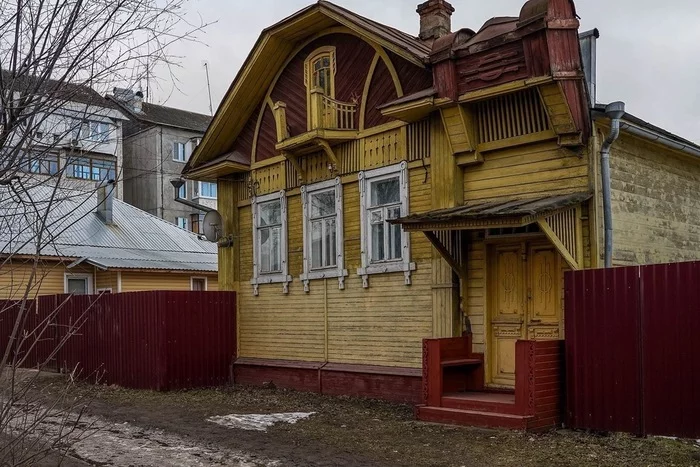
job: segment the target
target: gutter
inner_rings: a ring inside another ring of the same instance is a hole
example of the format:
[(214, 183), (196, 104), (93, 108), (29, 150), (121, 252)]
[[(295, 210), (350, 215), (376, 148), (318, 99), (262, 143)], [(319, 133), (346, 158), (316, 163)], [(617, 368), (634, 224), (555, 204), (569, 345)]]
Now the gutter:
[(700, 147), (685, 143), (680, 142), (650, 129), (627, 122), (621, 122), (621, 129), (635, 135), (651, 141), (656, 142), (672, 149), (680, 151), (695, 157), (700, 158)]
[(611, 121), (611, 129), (601, 148), (601, 170), (603, 197), (604, 223), (605, 233), (605, 248), (604, 252), (605, 264), (605, 268), (612, 268), (613, 242), (613, 227), (611, 199), (610, 151), (614, 143), (619, 137), (621, 125), (620, 120), (625, 114), (625, 104), (622, 102), (615, 102), (608, 105), (605, 110), (605, 114)]

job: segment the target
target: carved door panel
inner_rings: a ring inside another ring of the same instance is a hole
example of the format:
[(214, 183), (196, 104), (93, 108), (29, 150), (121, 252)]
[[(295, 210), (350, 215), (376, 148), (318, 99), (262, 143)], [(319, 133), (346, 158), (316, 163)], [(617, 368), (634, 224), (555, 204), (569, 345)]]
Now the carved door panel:
[(490, 379), (491, 384), (501, 386), (513, 386), (515, 379), (515, 342), (525, 337), (526, 294), (524, 284), (524, 268), (523, 255), (524, 251), (522, 245), (494, 246), (491, 257), (489, 286), (491, 291), (490, 310), (490, 348), (489, 357)]
[(562, 271), (561, 267), (560, 256), (553, 246), (543, 245), (541, 246), (531, 246), (528, 257), (528, 276), (527, 280), (528, 294), (528, 307), (527, 333), (529, 339), (539, 340), (560, 339), (560, 329), (562, 305), (561, 300), (561, 277)]

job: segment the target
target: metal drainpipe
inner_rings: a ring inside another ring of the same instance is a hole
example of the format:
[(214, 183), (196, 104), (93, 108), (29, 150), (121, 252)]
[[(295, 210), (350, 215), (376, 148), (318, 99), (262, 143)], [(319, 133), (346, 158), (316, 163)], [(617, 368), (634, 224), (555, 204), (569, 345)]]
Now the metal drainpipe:
[(620, 120), (625, 114), (625, 102), (615, 102), (610, 104), (606, 107), (605, 114), (611, 121), (611, 127), (610, 132), (603, 144), (601, 150), (601, 166), (603, 197), (604, 220), (605, 236), (605, 248), (604, 255), (606, 268), (612, 268), (613, 242), (613, 229), (611, 199), (610, 151), (611, 147), (618, 138), (620, 133)]

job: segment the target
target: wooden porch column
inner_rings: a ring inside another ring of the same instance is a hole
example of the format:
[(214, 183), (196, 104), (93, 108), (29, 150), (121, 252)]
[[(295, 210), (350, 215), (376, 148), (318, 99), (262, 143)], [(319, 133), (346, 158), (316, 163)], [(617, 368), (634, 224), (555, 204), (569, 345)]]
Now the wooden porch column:
[[(462, 170), (457, 164), (453, 154), (439, 114), (434, 114), (431, 124), (431, 186), (432, 198), (431, 205), (433, 209), (441, 209), (453, 207), (463, 204), (463, 177)], [(452, 267), (443, 257), (437, 249), (433, 248), (432, 257), (432, 292), (433, 314), (433, 337), (438, 338), (454, 337), (461, 335), (462, 318), (460, 314), (460, 284), (461, 280), (454, 281), (455, 274)], [(449, 249), (454, 245), (444, 245)]]

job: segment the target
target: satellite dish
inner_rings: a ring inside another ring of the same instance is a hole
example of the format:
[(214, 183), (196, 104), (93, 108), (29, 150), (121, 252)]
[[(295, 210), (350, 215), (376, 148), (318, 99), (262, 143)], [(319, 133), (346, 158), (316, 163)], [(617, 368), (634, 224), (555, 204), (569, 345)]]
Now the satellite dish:
[(204, 218), (203, 223), (203, 231), (204, 235), (208, 241), (213, 242), (218, 242), (222, 235), (222, 217), (218, 211), (214, 210), (207, 213)]

